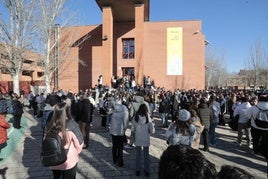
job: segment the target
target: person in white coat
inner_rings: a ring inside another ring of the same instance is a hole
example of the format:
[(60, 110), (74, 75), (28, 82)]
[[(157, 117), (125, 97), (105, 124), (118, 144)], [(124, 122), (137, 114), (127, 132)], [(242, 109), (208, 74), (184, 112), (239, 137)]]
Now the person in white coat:
[(150, 177), (150, 167), (149, 154), (150, 138), (150, 134), (153, 134), (155, 131), (154, 125), (151, 118), (147, 107), (145, 103), (141, 104), (137, 112), (133, 121), (132, 129), (131, 130), (135, 135), (135, 139), (134, 139), (136, 147), (136, 175), (140, 177), (141, 163), (141, 156), (142, 150), (143, 148), (144, 164), (144, 173), (146, 177)]
[(249, 123), (250, 119), (247, 115), (247, 111), (251, 106), (249, 102), (249, 101), (248, 97), (241, 97), (241, 104), (235, 108), (235, 110), (233, 114), (234, 118), (237, 115), (239, 115), (238, 126), (238, 137), (237, 142), (240, 146), (241, 145), (243, 133), (244, 130), (245, 132), (247, 142), (247, 146), (250, 148), (252, 148), (251, 139), (250, 131), (250, 127)]
[(253, 144), (253, 150), (254, 154), (261, 154), (268, 160), (268, 112), (268, 95), (266, 94), (261, 94), (259, 98), (259, 103), (258, 101), (257, 105), (253, 106), (247, 111), (247, 115), (251, 120), (251, 132)]
[(110, 133), (112, 137), (112, 147), (113, 163), (119, 167), (123, 167), (124, 164), (123, 159), (123, 153), (124, 135), (126, 130), (128, 126), (128, 121), (129, 113), (127, 107), (122, 104), (122, 98), (120, 97), (115, 97), (115, 102), (114, 109), (113, 113), (111, 117), (110, 128)]
[(191, 116), (190, 112), (185, 109), (180, 109), (177, 117), (176, 121), (170, 124), (166, 132), (165, 137), (166, 135), (167, 143), (170, 145), (181, 145), (179, 144), (186, 145), (191, 147), (193, 146), (193, 142), (195, 138), (196, 134), (196, 128), (194, 124), (192, 124), (191, 119), (190, 121)]

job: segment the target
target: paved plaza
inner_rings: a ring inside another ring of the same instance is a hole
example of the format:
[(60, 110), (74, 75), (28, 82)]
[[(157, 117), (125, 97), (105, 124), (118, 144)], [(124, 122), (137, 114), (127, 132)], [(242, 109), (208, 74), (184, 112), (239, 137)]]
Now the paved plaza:
[[(15, 142), (9, 141), (10, 146), (6, 148), (11, 152), (5, 156), (1, 152), (1, 158), (7, 158), (0, 162), (0, 167), (1, 177), (4, 179), (22, 179), (29, 178), (33, 179), (40, 178), (52, 178), (52, 172), (47, 168), (42, 166), (40, 159), (40, 153), (42, 134), (39, 120), (32, 117), (32, 115), (26, 112), (22, 120), (24, 119), (23, 128), (17, 131), (14, 129), (9, 129), (9, 140), (14, 140)], [(135, 148), (131, 150), (124, 150), (124, 168), (118, 168), (113, 165), (112, 158), (111, 137), (107, 131), (101, 126), (101, 120), (97, 112), (95, 112), (93, 124), (90, 134), (90, 141), (88, 149), (84, 149), (80, 155), (78, 166), (77, 178), (82, 179), (86, 178), (90, 179), (103, 178), (146, 178), (143, 174), (139, 177), (135, 177)], [(267, 179), (266, 169), (267, 163), (264, 157), (252, 155), (246, 146), (240, 146), (234, 142), (236, 139), (237, 133), (230, 131), (230, 128), (226, 126), (220, 126), (216, 129), (218, 140), (218, 144), (216, 148), (211, 147), (209, 152), (201, 151), (209, 160), (215, 164), (218, 171), (222, 165), (232, 165), (240, 167), (244, 169), (253, 175), (258, 179)], [(162, 153), (167, 147), (167, 146), (164, 136), (166, 129), (161, 128), (160, 120), (156, 115), (155, 119), (156, 123), (156, 133), (151, 138), (150, 154), (151, 168), (151, 177), (149, 178), (157, 179), (159, 159)], [(11, 134), (17, 132), (16, 136), (22, 136), (15, 139)], [(127, 130), (127, 135), (129, 135), (130, 130)], [(202, 144), (199, 148), (203, 148)]]

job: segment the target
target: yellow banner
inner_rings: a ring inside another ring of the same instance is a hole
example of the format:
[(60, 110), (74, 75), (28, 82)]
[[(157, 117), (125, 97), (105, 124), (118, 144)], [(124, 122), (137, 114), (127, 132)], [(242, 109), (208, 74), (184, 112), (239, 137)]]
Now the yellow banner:
[(182, 75), (182, 60), (183, 54), (182, 47), (183, 42), (182, 35), (182, 27), (171, 27), (167, 28), (167, 75)]

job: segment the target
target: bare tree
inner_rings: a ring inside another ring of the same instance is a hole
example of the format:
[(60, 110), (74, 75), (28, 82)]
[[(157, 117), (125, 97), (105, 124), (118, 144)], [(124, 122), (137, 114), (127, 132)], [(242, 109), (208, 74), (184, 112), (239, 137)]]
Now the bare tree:
[[(40, 38), (41, 45), (40, 43), (39, 52), (40, 52), (42, 57), (40, 60), (39, 64), (41, 64), (44, 70), (45, 79), (46, 91), (48, 93), (50, 93), (50, 85), (52, 73), (53, 73), (58, 64), (56, 65), (51, 62), (52, 57), (51, 57), (53, 49), (54, 49), (58, 42), (58, 38), (59, 26), (56, 22), (57, 18), (59, 18), (62, 13), (64, 5), (64, 4), (66, 0), (38, 0), (36, 4), (37, 9), (38, 9), (36, 13), (36, 20)], [(54, 54), (55, 55), (56, 51)]]
[(225, 57), (224, 53), (215, 54), (215, 49), (213, 52), (210, 50), (208, 50), (206, 57), (206, 64), (205, 69), (206, 67), (206, 88), (208, 89), (211, 87), (221, 87), (225, 86), (227, 79), (227, 74), (225, 64)]
[[(54, 88), (58, 88), (58, 79), (60, 71), (64, 71), (60, 67), (63, 62), (65, 62), (68, 57), (70, 51), (70, 47), (76, 46), (77, 48), (83, 42), (89, 38), (90, 38), (90, 34), (82, 34), (78, 28), (67, 26), (70, 22), (72, 18), (69, 12), (69, 17), (64, 13), (66, 9), (64, 5), (67, 0), (38, 0), (37, 6), (40, 12), (37, 15), (37, 22), (41, 41), (40, 51), (42, 58), (39, 63), (42, 64), (44, 70), (46, 91), (47, 93), (51, 93), (51, 84), (54, 83)], [(74, 59), (79, 63), (85, 66), (87, 65), (78, 59)], [(61, 18), (63, 15), (65, 20), (61, 22)]]
[(250, 53), (250, 57), (248, 61), (249, 70), (251, 70), (253, 74), (249, 74), (250, 76), (249, 78), (253, 80), (254, 86), (255, 89), (260, 86), (260, 79), (262, 79), (262, 74), (266, 74), (264, 73), (263, 72), (268, 69), (266, 68), (265, 70), (265, 52), (261, 44), (261, 42), (260, 40), (256, 40), (255, 44), (251, 47), (249, 51)]
[(27, 49), (29, 49), (31, 45), (30, 41), (33, 34), (34, 29), (34, 25), (32, 23), (33, 5), (33, 1), (29, 0), (1, 0), (2, 3), (6, 9), (8, 13), (8, 20), (1, 16), (0, 23), (0, 40), (2, 44), (2, 49), (6, 55), (6, 59), (1, 61), (1, 70), (3, 70), (7, 73), (11, 74), (13, 82), (13, 91), (18, 94), (20, 93), (19, 86), (19, 77), (22, 71), (23, 63), (24, 60), (27, 59)]

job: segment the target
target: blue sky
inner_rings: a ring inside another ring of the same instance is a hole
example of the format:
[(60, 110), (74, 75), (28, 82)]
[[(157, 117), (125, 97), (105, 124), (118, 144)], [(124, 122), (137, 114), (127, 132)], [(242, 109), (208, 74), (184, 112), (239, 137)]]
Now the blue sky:
[[(268, 0), (190, 0), (151, 0), (150, 5), (150, 21), (161, 21), (184, 20), (202, 20), (202, 31), (206, 38), (210, 43), (206, 48), (220, 55), (225, 57), (225, 63), (228, 72), (238, 72), (240, 69), (245, 68), (245, 64), (249, 56), (249, 49), (256, 44), (256, 40), (260, 40), (262, 46), (268, 54)], [(71, 5), (72, 9), (76, 9), (81, 19), (81, 24), (102, 24), (102, 19), (101, 12), (95, 1), (95, 0), (77, 0)]]
[[(206, 48), (215, 53), (225, 57), (225, 63), (228, 72), (238, 72), (240, 69), (245, 68), (245, 63), (249, 58), (249, 49), (256, 44), (256, 40), (260, 40), (262, 46), (268, 54), (268, 0), (165, 0), (150, 0), (150, 21), (196, 20), (202, 20), (202, 32), (210, 43)], [(76, 14), (76, 18), (80, 18), (75, 23), (75, 25), (81, 25), (102, 24), (102, 16), (101, 11), (94, 0), (67, 0), (67, 9), (70, 9)], [(3, 11), (0, 6), (1, 13)]]

